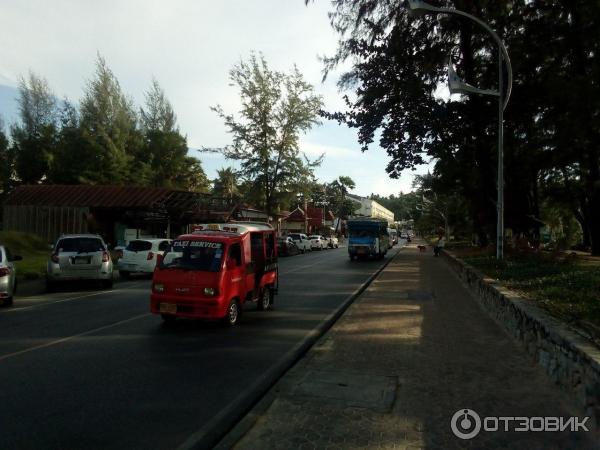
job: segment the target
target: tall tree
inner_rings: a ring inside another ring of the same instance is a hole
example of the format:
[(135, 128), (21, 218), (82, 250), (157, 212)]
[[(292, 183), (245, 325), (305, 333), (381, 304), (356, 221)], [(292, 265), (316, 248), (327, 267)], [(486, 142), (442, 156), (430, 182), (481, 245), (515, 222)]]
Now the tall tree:
[(94, 78), (89, 81), (80, 105), (81, 128), (95, 156), (93, 167), (88, 176), (88, 181), (92, 183), (109, 184), (121, 184), (127, 182), (130, 178), (130, 163), (140, 142), (137, 135), (136, 124), (137, 118), (131, 102), (122, 91), (119, 82), (102, 57), (98, 55), (96, 63), (96, 70)]
[(15, 156), (12, 148), (10, 147), (8, 138), (5, 133), (4, 122), (0, 116), (0, 199), (2, 199), (11, 189), (14, 183), (15, 171)]
[(227, 128), (233, 139), (233, 143), (221, 150), (226, 157), (241, 162), (240, 173), (245, 180), (251, 182), (261, 193), (261, 206), (271, 215), (296, 192), (301, 182), (311, 176), (313, 168), (321, 162), (322, 158), (312, 162), (299, 152), (298, 143), (300, 134), (307, 131), (318, 123), (318, 113), (322, 106), (322, 98), (314, 93), (312, 86), (305, 81), (296, 67), (288, 74), (270, 69), (262, 56), (252, 55), (247, 62), (242, 61), (230, 71), (230, 79), (239, 90), (242, 107), (238, 115), (228, 114), (219, 106), (212, 108), (224, 121)]
[(57, 131), (56, 126), (56, 100), (45, 79), (31, 72), (26, 77), (21, 77), (19, 81), (19, 95), (18, 99), (19, 117), (19, 123), (12, 126), (11, 131), (13, 146), (13, 151), (16, 157), (16, 167), (17, 175), (21, 182), (28, 184), (35, 184), (45, 180), (52, 163)]
[(188, 149), (186, 137), (179, 132), (176, 116), (171, 105), (158, 81), (154, 79), (150, 88), (146, 93), (145, 107), (140, 108), (140, 123), (144, 141), (139, 153), (134, 155), (133, 164), (137, 167), (137, 172), (146, 173), (145, 177), (151, 185), (199, 191), (207, 191), (209, 182), (202, 168), (200, 160), (188, 155)]
[(238, 176), (235, 170), (231, 167), (217, 169), (217, 179), (214, 180), (213, 192), (217, 195), (226, 198), (231, 201), (239, 196)]
[[(436, 159), (435, 175), (448, 191), (457, 192), (467, 200), (468, 212), (483, 244), (494, 231), (495, 213), (495, 178), (496, 134), (494, 104), (483, 97), (470, 96), (449, 104), (436, 96), (437, 87), (446, 81), (445, 65), (449, 54), (453, 54), (463, 78), (469, 83), (486, 88), (497, 88), (496, 45), (470, 21), (454, 17), (450, 21), (443, 15), (408, 18), (404, 1), (334, 0), (334, 10), (331, 14), (332, 25), (342, 36), (337, 54), (326, 60), (326, 71), (349, 57), (355, 62), (352, 69), (342, 77), (341, 84), (356, 91), (356, 99), (348, 100), (348, 112), (327, 115), (359, 129), (359, 138), (365, 150), (374, 139), (376, 130), (382, 129), (379, 143), (391, 157), (387, 170), (393, 178), (428, 157)], [(555, 195), (557, 186), (564, 185), (561, 197), (570, 192), (577, 203), (576, 214), (585, 229), (589, 230), (594, 254), (600, 254), (600, 159), (597, 143), (600, 90), (597, 83), (590, 82), (600, 75), (598, 60), (600, 5), (582, 0), (509, 2), (445, 0), (434, 4), (463, 10), (483, 19), (498, 33), (508, 47), (516, 74), (514, 92), (505, 116), (506, 123), (505, 172), (506, 225), (517, 231), (536, 231), (539, 227), (540, 187), (550, 183), (553, 187), (540, 192)], [(534, 42), (545, 42), (541, 52)]]

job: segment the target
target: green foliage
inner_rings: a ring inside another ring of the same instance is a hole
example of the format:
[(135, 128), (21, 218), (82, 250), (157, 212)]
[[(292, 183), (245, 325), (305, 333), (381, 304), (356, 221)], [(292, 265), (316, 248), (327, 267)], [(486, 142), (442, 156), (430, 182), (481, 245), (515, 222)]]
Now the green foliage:
[(226, 198), (230, 200), (239, 198), (240, 190), (238, 184), (238, 175), (232, 167), (225, 168), (222, 168), (217, 171), (218, 178), (213, 181), (213, 193), (217, 196)]
[(164, 91), (156, 79), (153, 79), (151, 87), (146, 93), (146, 109), (140, 108), (140, 114), (142, 129), (146, 131), (178, 132), (178, 128), (176, 124), (176, 116), (170, 103), (166, 97)]
[(510, 288), (524, 293), (530, 298), (534, 299), (551, 313), (565, 318), (569, 321), (578, 321), (585, 320), (600, 325), (600, 304), (597, 299), (600, 291), (600, 265), (585, 265), (571, 259), (558, 259), (544, 255), (530, 255), (528, 256), (514, 256), (500, 262), (493, 257), (469, 257), (463, 258), (467, 263), (477, 268), (490, 277), (500, 280)]
[(311, 179), (313, 168), (321, 163), (322, 158), (310, 162), (305, 156), (300, 154), (298, 147), (299, 136), (318, 123), (318, 112), (322, 106), (321, 96), (314, 94), (312, 85), (306, 83), (296, 67), (288, 74), (270, 69), (263, 57), (252, 55), (247, 62), (242, 61), (230, 71), (230, 79), (239, 91), (242, 107), (237, 116), (225, 113), (219, 105), (212, 108), (223, 120), (233, 139), (232, 145), (220, 150), (227, 158), (239, 161), (241, 166), (239, 173), (246, 183), (247, 192), (258, 194), (255, 199), (270, 215), (291, 199), (306, 180)]
[(153, 80), (151, 87), (147, 93), (145, 106), (140, 109), (139, 120), (131, 101), (122, 91), (118, 81), (102, 57), (98, 56), (94, 77), (88, 82), (79, 109), (66, 98), (57, 108), (56, 101), (45, 80), (31, 73), (27, 79), (22, 79), (19, 88), (20, 123), (11, 128), (12, 144), (8, 148), (0, 125), (0, 180), (2, 192), (8, 192), (16, 182), (29, 183), (74, 184), (128, 184), (158, 186), (204, 192), (208, 190), (209, 182), (198, 159), (189, 156), (186, 138), (180, 134), (173, 109), (157, 81)]
[(40, 278), (44, 276), (49, 252), (48, 245), (43, 239), (34, 234), (10, 231), (0, 231), (0, 243), (7, 246), (13, 254), (22, 256), (24, 260), (16, 262), (17, 272), (18, 279), (29, 279)]
[(4, 125), (0, 117), (0, 198), (9, 192), (14, 182), (15, 168), (15, 160), (14, 149), (9, 145), (9, 141), (4, 131)]
[[(465, 95), (458, 101), (446, 102), (436, 96), (437, 87), (445, 84), (448, 55), (452, 54), (460, 75), (466, 82), (482, 88), (497, 88), (497, 51), (488, 35), (468, 20), (443, 14), (410, 18), (404, 1), (334, 0), (330, 23), (341, 36), (338, 51), (324, 61), (326, 72), (347, 59), (353, 62), (352, 68), (340, 78), (340, 86), (356, 91), (354, 99), (347, 98), (348, 111), (328, 113), (324, 116), (358, 128), (360, 142), (366, 151), (378, 134), (380, 146), (391, 156), (387, 171), (393, 177), (431, 158), (435, 162), (436, 194), (452, 192), (463, 199), (467, 215), (483, 246), (495, 232), (495, 220), (497, 132), (497, 105), (487, 97)], [(594, 254), (600, 254), (600, 154), (597, 118), (600, 114), (600, 89), (591, 80), (599, 79), (600, 69), (597, 46), (600, 41), (600, 3), (581, 0), (568, 1), (493, 2), (488, 0), (472, 2), (446, 0), (440, 5), (462, 10), (484, 20), (499, 34), (508, 47), (515, 72), (514, 92), (505, 116), (505, 223), (516, 233), (538, 234), (541, 201), (545, 197), (556, 203), (568, 198), (573, 215), (581, 225), (585, 242), (590, 242)], [(535, 43), (544, 42), (543, 51)]]
[(56, 140), (56, 102), (46, 80), (30, 72), (28, 77), (19, 79), (19, 95), (18, 100), (20, 123), (11, 127), (12, 151), (15, 158), (16, 171), (20, 180), (24, 183), (33, 184), (41, 182), (47, 177), (53, 159)]
[(137, 141), (131, 138), (136, 132), (136, 116), (131, 102), (122, 92), (118, 81), (102, 57), (98, 54), (95, 77), (89, 81), (80, 105), (80, 125), (88, 145), (95, 158), (91, 161), (93, 165), (90, 169), (88, 182), (94, 184), (122, 184), (129, 180), (129, 163), (133, 158), (131, 145)]

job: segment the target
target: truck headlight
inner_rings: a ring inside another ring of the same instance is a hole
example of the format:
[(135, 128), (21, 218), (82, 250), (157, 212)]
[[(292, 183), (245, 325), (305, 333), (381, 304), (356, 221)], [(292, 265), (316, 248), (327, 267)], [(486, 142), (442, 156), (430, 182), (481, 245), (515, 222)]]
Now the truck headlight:
[(164, 284), (160, 283), (155, 283), (153, 286), (154, 291), (157, 292), (164, 292)]
[(208, 288), (204, 288), (204, 295), (209, 296), (214, 296), (215, 294), (215, 290), (216, 289), (207, 287)]

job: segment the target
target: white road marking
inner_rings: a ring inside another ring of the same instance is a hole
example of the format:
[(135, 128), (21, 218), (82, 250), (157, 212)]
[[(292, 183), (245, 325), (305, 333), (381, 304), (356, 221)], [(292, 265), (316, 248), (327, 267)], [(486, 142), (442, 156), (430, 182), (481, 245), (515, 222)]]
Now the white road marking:
[(44, 302), (38, 304), (27, 306), (21, 307), (17, 307), (0, 311), (0, 314), (22, 311), (44, 306), (60, 303), (67, 302), (100, 295), (120, 292), (122, 291), (134, 289), (140, 286), (142, 282), (139, 282), (134, 285), (129, 287), (118, 289), (112, 289), (74, 297), (69, 297), (53, 301), (45, 301), (46, 299), (40, 296), (24, 297), (17, 298), (17, 301), (36, 301)]

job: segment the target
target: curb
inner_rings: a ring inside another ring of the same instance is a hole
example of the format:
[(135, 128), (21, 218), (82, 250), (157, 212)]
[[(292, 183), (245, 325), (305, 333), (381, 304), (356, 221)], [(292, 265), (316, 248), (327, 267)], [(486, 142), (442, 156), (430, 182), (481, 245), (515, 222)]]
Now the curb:
[[(246, 389), (245, 393), (241, 395), (217, 414), (196, 432), (191, 435), (184, 443), (177, 447), (177, 450), (194, 450), (214, 448), (217, 444), (219, 448), (229, 448), (243, 436), (253, 426), (253, 420), (244, 421), (245, 417), (256, 407), (262, 412), (269, 406), (270, 402), (263, 398), (284, 374), (295, 365), (322, 336), (326, 333), (348, 308), (369, 286), (400, 252), (401, 246), (396, 254), (386, 260), (382, 266), (374, 273), (334, 311), (322, 320), (319, 325), (309, 332), (307, 336), (284, 355), (275, 365), (271, 367)], [(232, 442), (228, 447), (221, 447), (227, 442)]]

